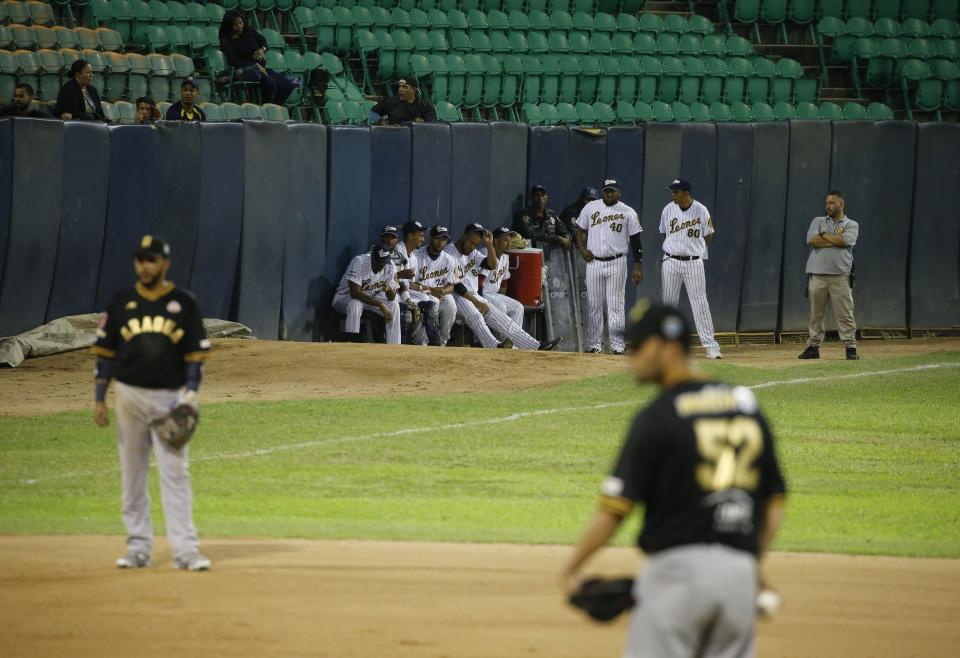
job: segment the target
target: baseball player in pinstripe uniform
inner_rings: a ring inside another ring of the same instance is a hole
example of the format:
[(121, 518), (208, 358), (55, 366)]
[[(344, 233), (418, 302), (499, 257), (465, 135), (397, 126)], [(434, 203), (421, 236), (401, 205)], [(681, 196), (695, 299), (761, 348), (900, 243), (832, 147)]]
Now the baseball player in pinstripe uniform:
[(524, 319), (524, 308), (522, 303), (506, 294), (506, 281), (510, 278), (508, 249), (511, 239), (519, 234), (508, 227), (499, 227), (493, 231), (493, 247), (497, 261), (497, 268), (490, 268), (488, 258), (480, 264), (481, 269), (486, 272), (485, 279), (481, 291), (484, 298), (506, 315), (515, 323), (522, 327)]
[(453, 298), (454, 271), (456, 264), (451, 256), (444, 251), (449, 239), (448, 227), (441, 225), (436, 225), (430, 228), (430, 238), (426, 245), (416, 250), (412, 255), (415, 261), (416, 272), (410, 288), (428, 295), (431, 301), (436, 301), (439, 327), (439, 333), (436, 340), (436, 345), (445, 346), (449, 340), (452, 328), (456, 320), (457, 308)]
[(634, 255), (632, 282), (637, 286), (643, 279), (642, 262), (641, 225), (634, 209), (620, 201), (620, 185), (615, 179), (606, 179), (603, 186), (602, 198), (588, 203), (584, 206), (577, 220), (577, 246), (587, 264), (586, 279), (588, 308), (587, 353), (600, 353), (603, 329), (604, 301), (606, 305), (610, 353), (620, 355), (624, 354), (625, 292), (627, 273), (627, 251)]
[(720, 347), (714, 336), (714, 329), (707, 298), (703, 260), (708, 258), (708, 246), (712, 240), (714, 228), (708, 209), (701, 203), (693, 199), (689, 181), (677, 178), (668, 186), (673, 200), (662, 211), (659, 229), (663, 236), (662, 287), (662, 297), (664, 304), (677, 307), (682, 286), (686, 287), (701, 345), (705, 348), (707, 359), (722, 359)]
[(360, 343), (359, 334), (362, 312), (368, 310), (383, 316), (386, 323), (386, 343), (397, 344), (401, 343), (400, 326), (400, 308), (396, 300), (397, 270), (391, 259), (391, 252), (379, 245), (373, 245), (368, 252), (354, 257), (343, 275), (335, 293), (332, 305), (336, 311), (346, 316), (345, 333), (348, 339)]

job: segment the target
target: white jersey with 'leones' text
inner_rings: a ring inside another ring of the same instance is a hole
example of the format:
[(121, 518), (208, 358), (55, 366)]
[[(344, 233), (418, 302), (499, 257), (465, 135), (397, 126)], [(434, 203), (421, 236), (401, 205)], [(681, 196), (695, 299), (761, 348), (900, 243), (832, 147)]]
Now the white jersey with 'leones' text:
[(487, 294), (498, 293), (506, 281), (510, 278), (509, 265), (509, 257), (507, 253), (504, 253), (499, 256), (496, 269), (492, 270), (483, 269), (486, 274), (483, 286), (482, 294)]
[(637, 214), (634, 209), (622, 202), (618, 202), (612, 206), (607, 206), (601, 198), (587, 203), (582, 210), (577, 220), (577, 226), (587, 232), (587, 249), (596, 257), (607, 258), (629, 253), (629, 237), (642, 231)]
[(663, 248), (664, 253), (676, 256), (698, 257), (706, 259), (708, 252), (705, 237), (715, 232), (708, 209), (701, 203), (694, 200), (690, 207), (683, 211), (676, 202), (671, 202), (663, 209), (660, 222), (659, 231), (664, 235)]
[(373, 272), (371, 264), (371, 257), (369, 253), (358, 255), (352, 259), (336, 290), (336, 296), (350, 296), (350, 282), (359, 284), (363, 293), (372, 296), (385, 296), (387, 288), (396, 290), (396, 267), (392, 262), (388, 262), (379, 272)]

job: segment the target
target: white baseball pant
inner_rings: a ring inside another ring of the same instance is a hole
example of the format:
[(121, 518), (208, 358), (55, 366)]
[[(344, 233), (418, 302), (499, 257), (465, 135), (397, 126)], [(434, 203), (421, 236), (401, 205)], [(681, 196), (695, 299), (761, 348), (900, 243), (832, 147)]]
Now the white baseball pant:
[(662, 263), (662, 298), (665, 305), (678, 306), (682, 285), (686, 288), (700, 342), (708, 353), (719, 352), (720, 347), (714, 336), (714, 329), (706, 293), (704, 264), (702, 259), (684, 261), (673, 258), (665, 257)]
[(586, 266), (586, 281), (588, 308), (587, 349), (601, 349), (604, 317), (604, 305), (606, 305), (609, 345), (610, 351), (621, 352), (625, 349), (624, 339), (625, 311), (625, 290), (627, 278), (627, 257), (623, 256), (610, 261), (591, 260)]
[(522, 328), (524, 319), (524, 308), (522, 303), (515, 299), (506, 295), (499, 293), (487, 293), (483, 296), (489, 303), (497, 307), (500, 311), (506, 315), (516, 324)]
[(453, 294), (446, 294), (440, 300), (439, 314), (440, 322), (440, 337), (441, 345), (445, 346), (448, 343), (452, 329), (457, 317), (457, 306)]
[(509, 338), (516, 348), (528, 350), (538, 350), (541, 342), (527, 333), (494, 305), (481, 296), (473, 295), (488, 305), (488, 310), (486, 314), (482, 314), (471, 301), (459, 295), (454, 295), (458, 317), (462, 318), (480, 342), (484, 348), (496, 348), (500, 342), (491, 331), (491, 329), (499, 335)]
[[(359, 333), (362, 314), (364, 310), (370, 311), (382, 316), (384, 316), (379, 307), (365, 304), (359, 300), (346, 296), (335, 296), (333, 303), (334, 309), (346, 316), (345, 329), (347, 333)], [(391, 302), (384, 298), (378, 298), (388, 307), (392, 319), (386, 323), (386, 343), (391, 344), (400, 344), (401, 339), (399, 303), (395, 300)]]
[(151, 555), (153, 538), (148, 487), (148, 475), (151, 449), (155, 452), (168, 539), (172, 547), (174, 558), (187, 555), (197, 550), (198, 542), (197, 531), (193, 521), (192, 494), (188, 464), (188, 446), (175, 450), (158, 439), (150, 427), (150, 422), (166, 415), (178, 401), (181, 391), (174, 389), (149, 389), (115, 382), (118, 446), (122, 475), (122, 515), (127, 533), (127, 547)]

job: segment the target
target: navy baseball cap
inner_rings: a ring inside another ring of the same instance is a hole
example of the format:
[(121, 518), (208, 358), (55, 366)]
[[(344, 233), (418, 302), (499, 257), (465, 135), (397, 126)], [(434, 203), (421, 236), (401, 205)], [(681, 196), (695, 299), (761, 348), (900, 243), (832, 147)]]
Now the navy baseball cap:
[(673, 180), (671, 184), (667, 186), (667, 189), (673, 191), (691, 191), (691, 186), (690, 182), (682, 178), (678, 178)]
[(197, 83), (192, 77), (188, 77), (182, 81), (181, 86), (181, 90), (187, 86), (191, 86), (196, 89), (200, 89)]
[(597, 189), (594, 187), (585, 187), (581, 192), (581, 197), (585, 197), (594, 200), (598, 199), (599, 195)]
[(408, 75), (401, 78), (397, 81), (397, 85), (406, 84), (414, 88), (419, 88), (419, 82), (418, 78), (414, 75)]
[(370, 250), (370, 254), (375, 260), (384, 261), (391, 258), (393, 254), (392, 250), (386, 248), (380, 245), (372, 245)]
[(547, 192), (546, 188), (542, 185), (538, 184), (536, 184), (531, 187), (531, 194), (541, 191), (545, 193), (547, 193)]
[(436, 225), (430, 228), (430, 234), (431, 238), (440, 236), (449, 237), (449, 230), (447, 226), (441, 225)]
[(406, 236), (417, 232), (421, 232), (425, 230), (423, 224), (418, 221), (414, 220), (410, 220), (405, 223), (402, 228), (403, 235)]
[(619, 192), (620, 188), (619, 182), (616, 179), (610, 178), (604, 180), (603, 186), (602, 190), (612, 189)]
[(508, 227), (502, 226), (495, 229), (493, 233), (494, 238), (504, 237), (502, 236), (516, 235), (517, 232)]
[(670, 306), (658, 304), (651, 304), (647, 299), (640, 299), (629, 313), (624, 338), (630, 349), (637, 349), (647, 339), (652, 336), (659, 336), (665, 340), (680, 342), (685, 352), (689, 352), (690, 346), (690, 331), (689, 324), (677, 308)]
[(170, 247), (165, 241), (158, 237), (150, 235), (146, 235), (141, 239), (139, 247), (133, 254), (135, 257), (142, 256), (158, 256), (162, 258), (170, 258)]
[(484, 227), (479, 223), (475, 222), (467, 225), (464, 231), (464, 234), (471, 233), (471, 232), (475, 233), (484, 234)]
[(386, 235), (390, 235), (399, 238), (400, 236), (396, 227), (392, 225), (388, 225), (383, 227), (383, 229), (381, 233), (381, 237)]

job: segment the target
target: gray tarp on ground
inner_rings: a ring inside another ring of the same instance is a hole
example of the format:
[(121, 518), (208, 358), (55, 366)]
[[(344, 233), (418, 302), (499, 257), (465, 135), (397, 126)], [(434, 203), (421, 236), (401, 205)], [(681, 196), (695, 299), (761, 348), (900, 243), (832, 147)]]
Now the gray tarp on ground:
[[(18, 367), (26, 358), (44, 356), (90, 347), (95, 342), (99, 314), (81, 314), (57, 319), (13, 337), (0, 338), (0, 366)], [(215, 319), (205, 319), (204, 323), (208, 336), (217, 338), (228, 337), (244, 338), (252, 336), (252, 331), (247, 327), (239, 323)]]

